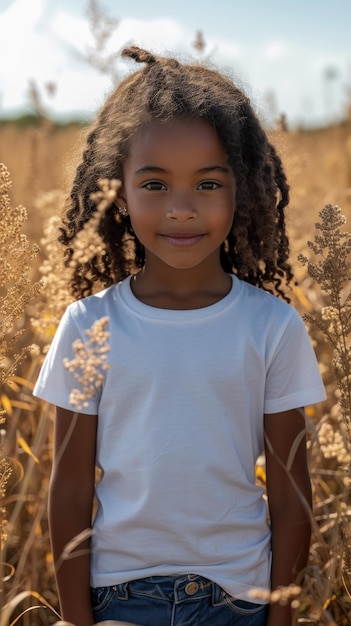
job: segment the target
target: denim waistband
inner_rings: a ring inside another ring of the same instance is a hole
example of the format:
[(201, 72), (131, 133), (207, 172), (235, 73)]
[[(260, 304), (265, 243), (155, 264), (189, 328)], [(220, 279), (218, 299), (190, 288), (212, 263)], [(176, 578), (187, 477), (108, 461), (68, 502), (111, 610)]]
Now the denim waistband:
[(215, 606), (222, 603), (225, 592), (215, 583), (201, 576), (193, 574), (189, 574), (182, 576), (154, 576), (122, 583), (113, 586), (119, 600), (127, 600), (130, 594), (165, 600), (176, 604), (181, 602), (195, 600), (206, 597), (212, 597), (212, 604)]

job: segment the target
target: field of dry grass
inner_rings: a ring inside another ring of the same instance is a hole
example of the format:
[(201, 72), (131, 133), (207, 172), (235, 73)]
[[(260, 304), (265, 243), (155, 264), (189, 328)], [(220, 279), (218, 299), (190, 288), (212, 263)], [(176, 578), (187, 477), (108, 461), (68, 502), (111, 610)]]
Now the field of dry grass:
[[(48, 122), (19, 129), (15, 124), (0, 124), (0, 160), (9, 170), (13, 184), (10, 190), (2, 186), (3, 197), (11, 195), (1, 206), (2, 224), (6, 213), (14, 221), (20, 219), (11, 208), (22, 204), (27, 208), (28, 219), (18, 223), (18, 229), (30, 243), (42, 246), (38, 255), (22, 242), (24, 248), (19, 258), (8, 259), (6, 233), (2, 237), (1, 263), (13, 263), (14, 271), (0, 267), (2, 305), (0, 310), (0, 393), (3, 422), (0, 426), (0, 562), (0, 605), (3, 609), (0, 626), (16, 623), (23, 626), (54, 624), (57, 618), (51, 607), (58, 608), (53, 574), (46, 513), (46, 501), (52, 454), (52, 413), (50, 407), (33, 400), (31, 392), (42, 358), (42, 351), (50, 341), (65, 303), (62, 291), (55, 297), (55, 291), (63, 288), (56, 278), (38, 295), (29, 289), (41, 278), (40, 266), (52, 256), (52, 234), (47, 219), (58, 214), (77, 160), (85, 129), (74, 126), (61, 129)], [(300, 601), (301, 624), (336, 624), (342, 626), (351, 623), (351, 508), (350, 503), (351, 463), (351, 379), (349, 370), (338, 379), (331, 365), (335, 352), (325, 337), (325, 330), (343, 334), (343, 350), (350, 350), (351, 308), (335, 326), (309, 323), (310, 334), (320, 363), (328, 393), (328, 401), (317, 410), (309, 408), (309, 451), (314, 494), (314, 533), (305, 585)], [(273, 132), (271, 137), (283, 158), (291, 187), (291, 202), (287, 217), (291, 242), (292, 262), (297, 281), (291, 298), (301, 315), (315, 316), (331, 304), (331, 297), (297, 258), (300, 253), (313, 260), (313, 250), (306, 244), (316, 236), (315, 222), (322, 222), (319, 213), (326, 204), (339, 205), (348, 222), (341, 232), (351, 231), (351, 124), (315, 131)], [(339, 285), (341, 307), (345, 307), (351, 286), (351, 270), (349, 264)], [(22, 268), (22, 294), (28, 294), (19, 303), (20, 293), (12, 290), (9, 278), (20, 280), (19, 262)], [(24, 357), (13, 373), (13, 364), (22, 349)], [(30, 344), (39, 344), (40, 351), (25, 352)], [(336, 260), (342, 253), (342, 248), (331, 250)], [(14, 621), (28, 606), (37, 607)], [(260, 471), (257, 479), (264, 481), (264, 472)], [(345, 403), (340, 409), (339, 399)]]

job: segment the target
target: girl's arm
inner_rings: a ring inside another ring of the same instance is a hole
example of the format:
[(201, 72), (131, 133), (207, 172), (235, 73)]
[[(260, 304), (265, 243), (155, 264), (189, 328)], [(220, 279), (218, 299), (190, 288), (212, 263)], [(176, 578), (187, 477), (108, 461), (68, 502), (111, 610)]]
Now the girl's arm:
[(62, 618), (78, 626), (90, 626), (94, 623), (90, 597), (90, 569), (89, 538), (79, 542), (70, 551), (68, 555), (64, 555), (65, 546), (81, 533), (91, 528), (92, 509), (95, 485), (95, 461), (97, 416), (80, 414), (56, 407), (54, 454), (54, 459), (49, 492), (49, 524)]
[[(267, 491), (272, 533), (272, 561), (271, 584), (272, 590), (295, 583), (298, 575), (307, 565), (311, 531), (311, 508), (312, 504), (311, 487), (306, 454), (305, 419), (304, 409), (294, 409), (285, 412), (265, 415), (265, 439)], [(284, 607), (275, 603), (270, 605), (267, 626), (291, 626), (293, 618), (290, 605)]]

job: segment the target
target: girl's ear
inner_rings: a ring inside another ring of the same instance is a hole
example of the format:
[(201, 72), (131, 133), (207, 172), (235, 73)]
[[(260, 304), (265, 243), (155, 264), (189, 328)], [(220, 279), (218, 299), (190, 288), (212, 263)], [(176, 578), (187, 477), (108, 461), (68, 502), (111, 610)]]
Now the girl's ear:
[(123, 184), (122, 185), (118, 190), (116, 194), (116, 197), (114, 201), (115, 206), (117, 207), (119, 211), (127, 210), (127, 201), (125, 195)]

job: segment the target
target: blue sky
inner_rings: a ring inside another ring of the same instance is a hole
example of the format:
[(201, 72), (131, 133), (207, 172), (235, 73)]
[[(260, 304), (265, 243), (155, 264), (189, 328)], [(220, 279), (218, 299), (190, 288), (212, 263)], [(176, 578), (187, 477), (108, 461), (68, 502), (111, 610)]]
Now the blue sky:
[[(314, 125), (341, 118), (351, 97), (351, 0), (196, 0), (127, 0), (124, 4), (111, 0), (98, 0), (109, 15), (118, 19), (119, 23), (110, 42), (110, 51), (116, 51), (131, 42), (160, 53), (171, 52), (187, 60), (197, 54), (192, 45), (197, 31), (201, 30), (207, 43), (205, 53), (216, 66), (232, 74), (248, 92), (262, 116), (268, 121), (282, 112), (286, 113), (291, 124)], [(87, 17), (88, 0), (0, 0), (0, 58), (7, 60), (0, 65), (0, 116), (4, 117), (16, 112), (28, 111), (28, 83), (34, 79), (51, 114), (58, 116), (93, 116), (111, 87), (111, 79), (90, 66), (84, 59), (92, 40)], [(45, 85), (50, 82), (56, 83), (55, 96), (48, 97)], [(121, 76), (132, 66), (120, 62), (117, 68)]]

